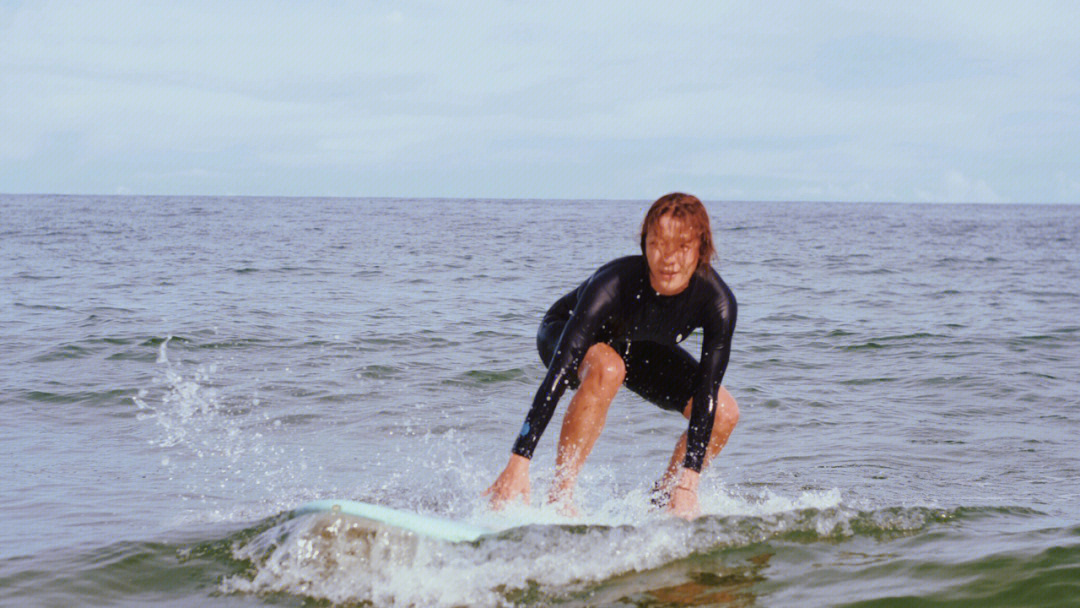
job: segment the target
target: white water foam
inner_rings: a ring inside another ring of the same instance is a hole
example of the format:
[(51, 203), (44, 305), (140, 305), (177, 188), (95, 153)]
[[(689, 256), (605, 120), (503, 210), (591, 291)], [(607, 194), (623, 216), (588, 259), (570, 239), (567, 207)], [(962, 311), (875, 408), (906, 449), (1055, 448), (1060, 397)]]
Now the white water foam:
[[(344, 516), (326, 514), (306, 516), (286, 522), (233, 549), (235, 558), (251, 562), (251, 571), (226, 579), (220, 588), (224, 593), (284, 593), (338, 602), (370, 602), (382, 606), (498, 606), (514, 604), (513, 595), (525, 592), (566, 596), (613, 577), (657, 568), (701, 551), (747, 545), (793, 530), (813, 531), (822, 535), (832, 534), (859, 513), (842, 505), (839, 491), (807, 492), (795, 498), (768, 493), (748, 498), (722, 490), (703, 496), (703, 505), (721, 510), (689, 523), (643, 507), (644, 492), (611, 499), (585, 523), (563, 517), (553, 507), (516, 505), (498, 513), (487, 513), (485, 524), (503, 531), (474, 543), (444, 543)], [(619, 523), (600, 524), (594, 520), (610, 517)]]

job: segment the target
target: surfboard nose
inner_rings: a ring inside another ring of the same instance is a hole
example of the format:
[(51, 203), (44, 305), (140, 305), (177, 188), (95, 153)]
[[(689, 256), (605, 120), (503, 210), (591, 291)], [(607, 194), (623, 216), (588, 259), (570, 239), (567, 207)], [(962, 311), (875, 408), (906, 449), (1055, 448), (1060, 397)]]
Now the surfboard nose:
[(369, 520), (428, 537), (449, 542), (471, 542), (494, 531), (486, 528), (441, 517), (416, 513), (375, 504), (358, 501), (337, 499), (326, 499), (305, 504), (294, 510), (293, 515), (298, 516), (316, 513), (336, 513)]

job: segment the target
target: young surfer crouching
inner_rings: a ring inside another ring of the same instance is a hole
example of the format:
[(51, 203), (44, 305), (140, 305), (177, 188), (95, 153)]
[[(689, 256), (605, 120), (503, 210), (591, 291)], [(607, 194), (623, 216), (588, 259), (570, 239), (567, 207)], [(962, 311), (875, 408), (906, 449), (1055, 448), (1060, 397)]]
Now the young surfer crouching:
[[(641, 231), (641, 255), (623, 257), (605, 264), (580, 286), (558, 300), (542, 318), (537, 338), (539, 354), (548, 368), (512, 450), (509, 463), (487, 491), (494, 509), (519, 496), (528, 503), (530, 492), (528, 468), (534, 450), (567, 386), (576, 389), (563, 421), (556, 455), (556, 473), (548, 499), (566, 512), (574, 514), (573, 491), (578, 474), (602, 430), (611, 403), (621, 384), (663, 409), (679, 412), (689, 420), (688, 429), (677, 443), (665, 473), (656, 486), (657, 501), (678, 516), (689, 518), (699, 514), (697, 490), (700, 471), (723, 449), (738, 420), (738, 405), (721, 383), (729, 359), (737, 309), (734, 295), (709, 262), (715, 254), (708, 214), (698, 198), (674, 192), (658, 199), (647, 212)], [(697, 328), (704, 330), (700, 362), (678, 345)]]

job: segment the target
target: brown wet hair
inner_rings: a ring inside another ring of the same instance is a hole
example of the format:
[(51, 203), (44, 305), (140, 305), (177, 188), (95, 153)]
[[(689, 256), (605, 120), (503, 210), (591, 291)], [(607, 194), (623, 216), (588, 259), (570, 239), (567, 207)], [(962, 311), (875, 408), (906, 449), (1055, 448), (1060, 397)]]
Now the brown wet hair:
[(685, 222), (695, 234), (699, 241), (699, 257), (696, 270), (700, 271), (703, 267), (708, 266), (716, 254), (712, 236), (710, 221), (705, 207), (698, 198), (692, 195), (683, 193), (671, 193), (661, 197), (654, 202), (648, 211), (642, 223), (640, 239), (641, 251), (645, 253), (648, 230), (655, 226), (663, 216), (671, 215), (675, 219)]

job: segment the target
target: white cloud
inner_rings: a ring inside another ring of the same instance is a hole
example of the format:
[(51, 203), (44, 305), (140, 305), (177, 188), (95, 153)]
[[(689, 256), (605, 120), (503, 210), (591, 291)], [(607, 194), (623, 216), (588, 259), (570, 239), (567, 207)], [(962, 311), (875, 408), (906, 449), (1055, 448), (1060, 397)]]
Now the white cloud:
[(920, 202), (998, 203), (1008, 202), (1002, 197), (982, 179), (970, 178), (956, 169), (945, 172), (937, 184), (931, 184), (929, 189), (918, 188), (917, 192)]
[[(973, 3), (676, 3), (384, 3), (70, 3), (35, 4), (0, 13), (0, 159), (33, 167), (48, 162), (62, 151), (75, 160), (66, 183), (93, 182), (75, 171), (105, 162), (121, 176), (143, 171), (152, 158), (164, 189), (185, 187), (178, 168), (234, 159), (238, 182), (269, 175), (266, 188), (286, 188), (280, 169), (297, 167), (332, 180), (341, 168), (365, 171), (411, 166), (410, 182), (422, 182), (451, 164), (460, 176), (451, 195), (543, 196), (540, 192), (485, 192), (491, 171), (548, 172), (531, 182), (560, 185), (554, 196), (616, 196), (599, 184), (617, 182), (628, 191), (652, 187), (667, 176), (682, 176), (719, 190), (722, 179), (742, 180), (729, 190), (766, 197), (795, 192), (877, 199), (968, 196), (1014, 200), (1059, 199), (1072, 191), (1053, 176), (1080, 172), (1080, 54), (1071, 36), (1080, 11), (1074, 3), (997, 4)], [(19, 177), (35, 171), (0, 170), (0, 190), (49, 190), (49, 185)]]

